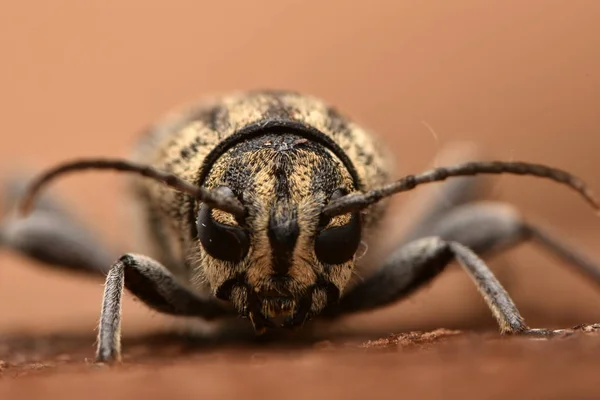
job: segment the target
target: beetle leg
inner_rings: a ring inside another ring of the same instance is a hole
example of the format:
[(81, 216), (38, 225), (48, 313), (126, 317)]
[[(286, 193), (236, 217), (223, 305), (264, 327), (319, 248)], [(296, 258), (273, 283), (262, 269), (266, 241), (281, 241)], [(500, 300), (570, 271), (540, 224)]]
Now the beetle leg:
[(552, 233), (547, 229), (523, 219), (516, 209), (508, 204), (499, 202), (479, 202), (464, 205), (456, 208), (444, 216), (430, 231), (431, 236), (438, 236), (445, 240), (458, 242), (468, 247), (476, 253), (483, 256), (489, 256), (508, 249), (526, 241), (530, 241), (548, 251), (572, 267), (575, 271), (584, 275), (600, 285), (600, 263), (591, 259), (577, 248)]
[(53, 196), (48, 194), (41, 196), (35, 209), (26, 217), (15, 215), (15, 203), (25, 191), (27, 180), (22, 177), (15, 177), (4, 184), (2, 193), (3, 201), (2, 218), (0, 222), (0, 245), (29, 257), (45, 265), (68, 269), (73, 271), (98, 275), (106, 274), (111, 263), (115, 256), (90, 228), (81, 223), (74, 214), (67, 210), (68, 206)]
[(104, 293), (98, 332), (98, 340), (96, 356), (96, 361), (109, 363), (120, 360), (121, 352), (120, 335), (122, 294), (124, 287), (154, 310), (171, 315), (201, 317), (207, 320), (234, 314), (230, 310), (221, 305), (216, 299), (203, 299), (180, 283), (175, 278), (166, 268), (156, 261), (146, 256), (134, 254), (126, 254), (113, 264), (107, 276)]
[(585, 274), (600, 284), (600, 266), (589, 259), (571, 246), (565, 244), (539, 228), (525, 222), (513, 208), (503, 203), (481, 202), (460, 206), (445, 215), (436, 225), (431, 228), (432, 236), (411, 242), (399, 248), (373, 275), (349, 290), (342, 298), (339, 303), (328, 308), (323, 315), (336, 316), (381, 307), (397, 301), (409, 295), (437, 276), (451, 261), (457, 260), (469, 274), (479, 289), (500, 325), (502, 332), (548, 333), (544, 331), (532, 331), (527, 328), (507, 293), (477, 254), (485, 256), (507, 249), (528, 239), (538, 243), (570, 263), (580, 272)]
[(447, 242), (435, 236), (414, 241), (400, 249), (386, 265), (377, 273), (359, 285), (351, 289), (341, 300), (337, 307), (332, 307), (327, 314), (334, 316), (371, 309), (389, 304), (409, 294), (439, 274), (452, 261), (457, 260), (473, 280), (491, 310), (499, 325), (502, 333), (515, 333), (524, 332), (529, 330), (518, 310), (504, 289), (481, 259), (466, 247), (456, 242)]

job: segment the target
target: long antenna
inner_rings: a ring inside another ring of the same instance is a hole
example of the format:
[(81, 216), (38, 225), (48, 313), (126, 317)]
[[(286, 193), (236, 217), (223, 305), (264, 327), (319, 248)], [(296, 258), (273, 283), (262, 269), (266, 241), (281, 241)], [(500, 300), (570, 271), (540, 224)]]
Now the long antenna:
[(600, 205), (588, 187), (582, 180), (571, 174), (562, 170), (543, 165), (521, 162), (510, 162), (492, 161), (490, 162), (468, 162), (445, 167), (440, 167), (415, 175), (408, 175), (396, 181), (365, 193), (352, 193), (331, 202), (323, 208), (323, 214), (328, 217), (362, 210), (386, 197), (402, 192), (409, 191), (422, 184), (446, 180), (451, 177), (466, 176), (481, 174), (505, 174), (530, 175), (549, 179), (566, 185), (579, 193), (596, 211), (600, 216)]
[(42, 188), (55, 178), (68, 173), (85, 170), (109, 170), (133, 173), (155, 180), (180, 192), (188, 194), (211, 207), (219, 209), (232, 214), (239, 218), (243, 218), (245, 214), (244, 206), (235, 198), (226, 195), (221, 192), (211, 190), (191, 184), (173, 174), (162, 171), (147, 165), (139, 164), (130, 161), (119, 159), (80, 159), (62, 163), (45, 171), (32, 182), (24, 196), (20, 205), (20, 212), (26, 216), (32, 208), (36, 196)]

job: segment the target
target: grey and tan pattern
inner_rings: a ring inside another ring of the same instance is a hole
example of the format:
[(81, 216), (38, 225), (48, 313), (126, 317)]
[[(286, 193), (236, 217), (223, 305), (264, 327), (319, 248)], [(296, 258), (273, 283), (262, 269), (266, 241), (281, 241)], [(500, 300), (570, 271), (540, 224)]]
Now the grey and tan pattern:
[[(52, 198), (46, 196), (24, 220), (7, 213), (0, 227), (0, 244), (44, 263), (107, 276), (99, 329), (97, 360), (109, 363), (120, 359), (120, 324), (122, 291), (126, 289), (156, 311), (174, 315), (222, 320), (226, 329), (237, 316), (247, 317), (256, 333), (280, 326), (287, 328), (301, 327), (314, 318), (334, 319), (346, 314), (364, 311), (399, 301), (435, 278), (451, 261), (458, 261), (484, 298), (503, 333), (552, 335), (553, 331), (529, 329), (506, 291), (481, 258), (531, 239), (573, 265), (594, 280), (600, 281), (600, 268), (597, 263), (530, 222), (506, 204), (478, 201), (482, 194), (473, 175), (507, 173), (538, 176), (560, 182), (579, 192), (593, 207), (599, 207), (584, 183), (568, 172), (541, 165), (519, 162), (457, 160), (449, 165), (392, 181), (393, 161), (377, 137), (317, 98), (287, 91), (253, 91), (224, 96), (182, 107), (148, 128), (141, 137), (130, 160), (93, 159), (69, 161), (45, 172), (27, 188), (6, 191), (11, 200), (24, 194), (25, 210), (43, 185), (64, 173), (87, 169), (107, 169), (131, 173), (132, 219), (127, 231), (137, 235), (147, 247), (143, 254), (113, 255), (91, 232), (91, 227), (81, 224)], [(420, 198), (424, 206), (417, 212), (407, 210), (400, 216), (412, 221), (411, 227), (388, 254), (378, 254), (378, 263), (359, 260), (362, 247), (378, 248), (387, 233), (382, 229), (390, 196), (425, 184), (460, 177), (442, 184), (436, 200)], [(364, 278), (359, 282), (350, 281), (356, 275)]]

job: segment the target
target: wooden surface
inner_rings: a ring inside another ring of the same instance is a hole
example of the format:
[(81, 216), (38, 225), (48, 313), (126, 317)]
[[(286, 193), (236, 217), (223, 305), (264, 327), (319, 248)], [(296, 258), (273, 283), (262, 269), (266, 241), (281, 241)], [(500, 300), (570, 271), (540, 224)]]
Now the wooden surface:
[[(486, 2), (471, 0), (439, 1), (294, 1), (257, 0), (252, 2), (132, 1), (87, 2), (59, 0), (52, 2), (5, 2), (0, 17), (0, 107), (3, 116), (0, 137), (0, 174), (21, 167), (37, 170), (73, 156), (125, 156), (139, 131), (154, 118), (179, 103), (214, 93), (255, 88), (291, 88), (321, 96), (381, 135), (398, 156), (398, 175), (427, 168), (441, 146), (456, 141), (474, 142), (494, 159), (542, 162), (576, 172), (600, 194), (600, 163), (597, 153), (600, 146), (600, 53), (595, 39), (600, 36), (600, 3), (589, 0), (572, 1), (545, 0)], [(100, 308), (102, 282), (76, 278), (44, 269), (5, 250), (0, 254), (0, 333), (57, 333), (76, 332), (93, 333)], [(530, 245), (491, 262), (531, 325), (567, 325), (600, 321), (600, 290)], [(494, 323), (471, 283), (456, 267), (425, 290), (395, 307), (345, 323), (355, 327), (371, 325), (390, 330), (478, 327), (494, 330)], [(506, 177), (497, 180), (490, 198), (508, 200), (532, 219), (544, 221), (599, 260), (600, 219), (575, 195), (561, 186), (528, 178)], [(102, 173), (66, 177), (55, 187), (74, 203), (78, 211), (121, 248), (127, 249), (127, 230), (121, 210), (120, 177)], [(124, 307), (124, 334), (165, 325), (163, 319), (129, 298)], [(407, 194), (396, 200), (399, 206), (411, 195)]]

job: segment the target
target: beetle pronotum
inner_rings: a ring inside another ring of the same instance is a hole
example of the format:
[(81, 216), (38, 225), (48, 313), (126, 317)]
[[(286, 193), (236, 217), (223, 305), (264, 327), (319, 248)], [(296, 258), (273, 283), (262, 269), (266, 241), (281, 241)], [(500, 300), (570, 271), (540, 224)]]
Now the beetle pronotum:
[[(451, 261), (457, 260), (474, 282), (498, 322), (502, 333), (551, 333), (528, 328), (511, 299), (480, 257), (531, 238), (600, 282), (600, 269), (590, 260), (525, 220), (505, 204), (475, 201), (471, 193), (472, 178), (448, 179), (475, 175), (505, 173), (543, 177), (566, 185), (580, 193), (595, 209), (600, 208), (585, 184), (570, 173), (543, 165), (521, 162), (467, 161), (392, 180), (393, 162), (376, 137), (323, 101), (313, 97), (286, 91), (255, 91), (226, 95), (176, 112), (146, 130), (131, 159), (84, 159), (63, 163), (37, 176), (22, 196), (21, 209), (28, 217), (4, 221), (0, 237), (5, 245), (45, 263), (107, 276), (98, 335), (97, 361), (110, 362), (120, 359), (120, 313), (123, 287), (153, 309), (175, 315), (227, 320), (239, 316), (248, 317), (255, 331), (281, 327), (300, 327), (313, 318), (333, 318), (382, 306), (398, 301), (438, 275)], [(150, 243), (147, 253), (117, 256), (93, 239), (89, 230), (46, 197), (34, 202), (40, 190), (57, 176), (86, 169), (124, 171), (131, 175), (131, 195), (139, 211), (133, 222)], [(407, 217), (415, 219), (415, 227), (365, 280), (350, 284), (352, 275), (364, 268), (369, 257), (359, 259), (362, 244), (374, 249), (381, 237), (380, 226), (386, 215), (388, 197), (426, 183), (447, 180), (439, 200), (421, 215)], [(445, 203), (447, 197), (456, 200), (453, 204)]]

